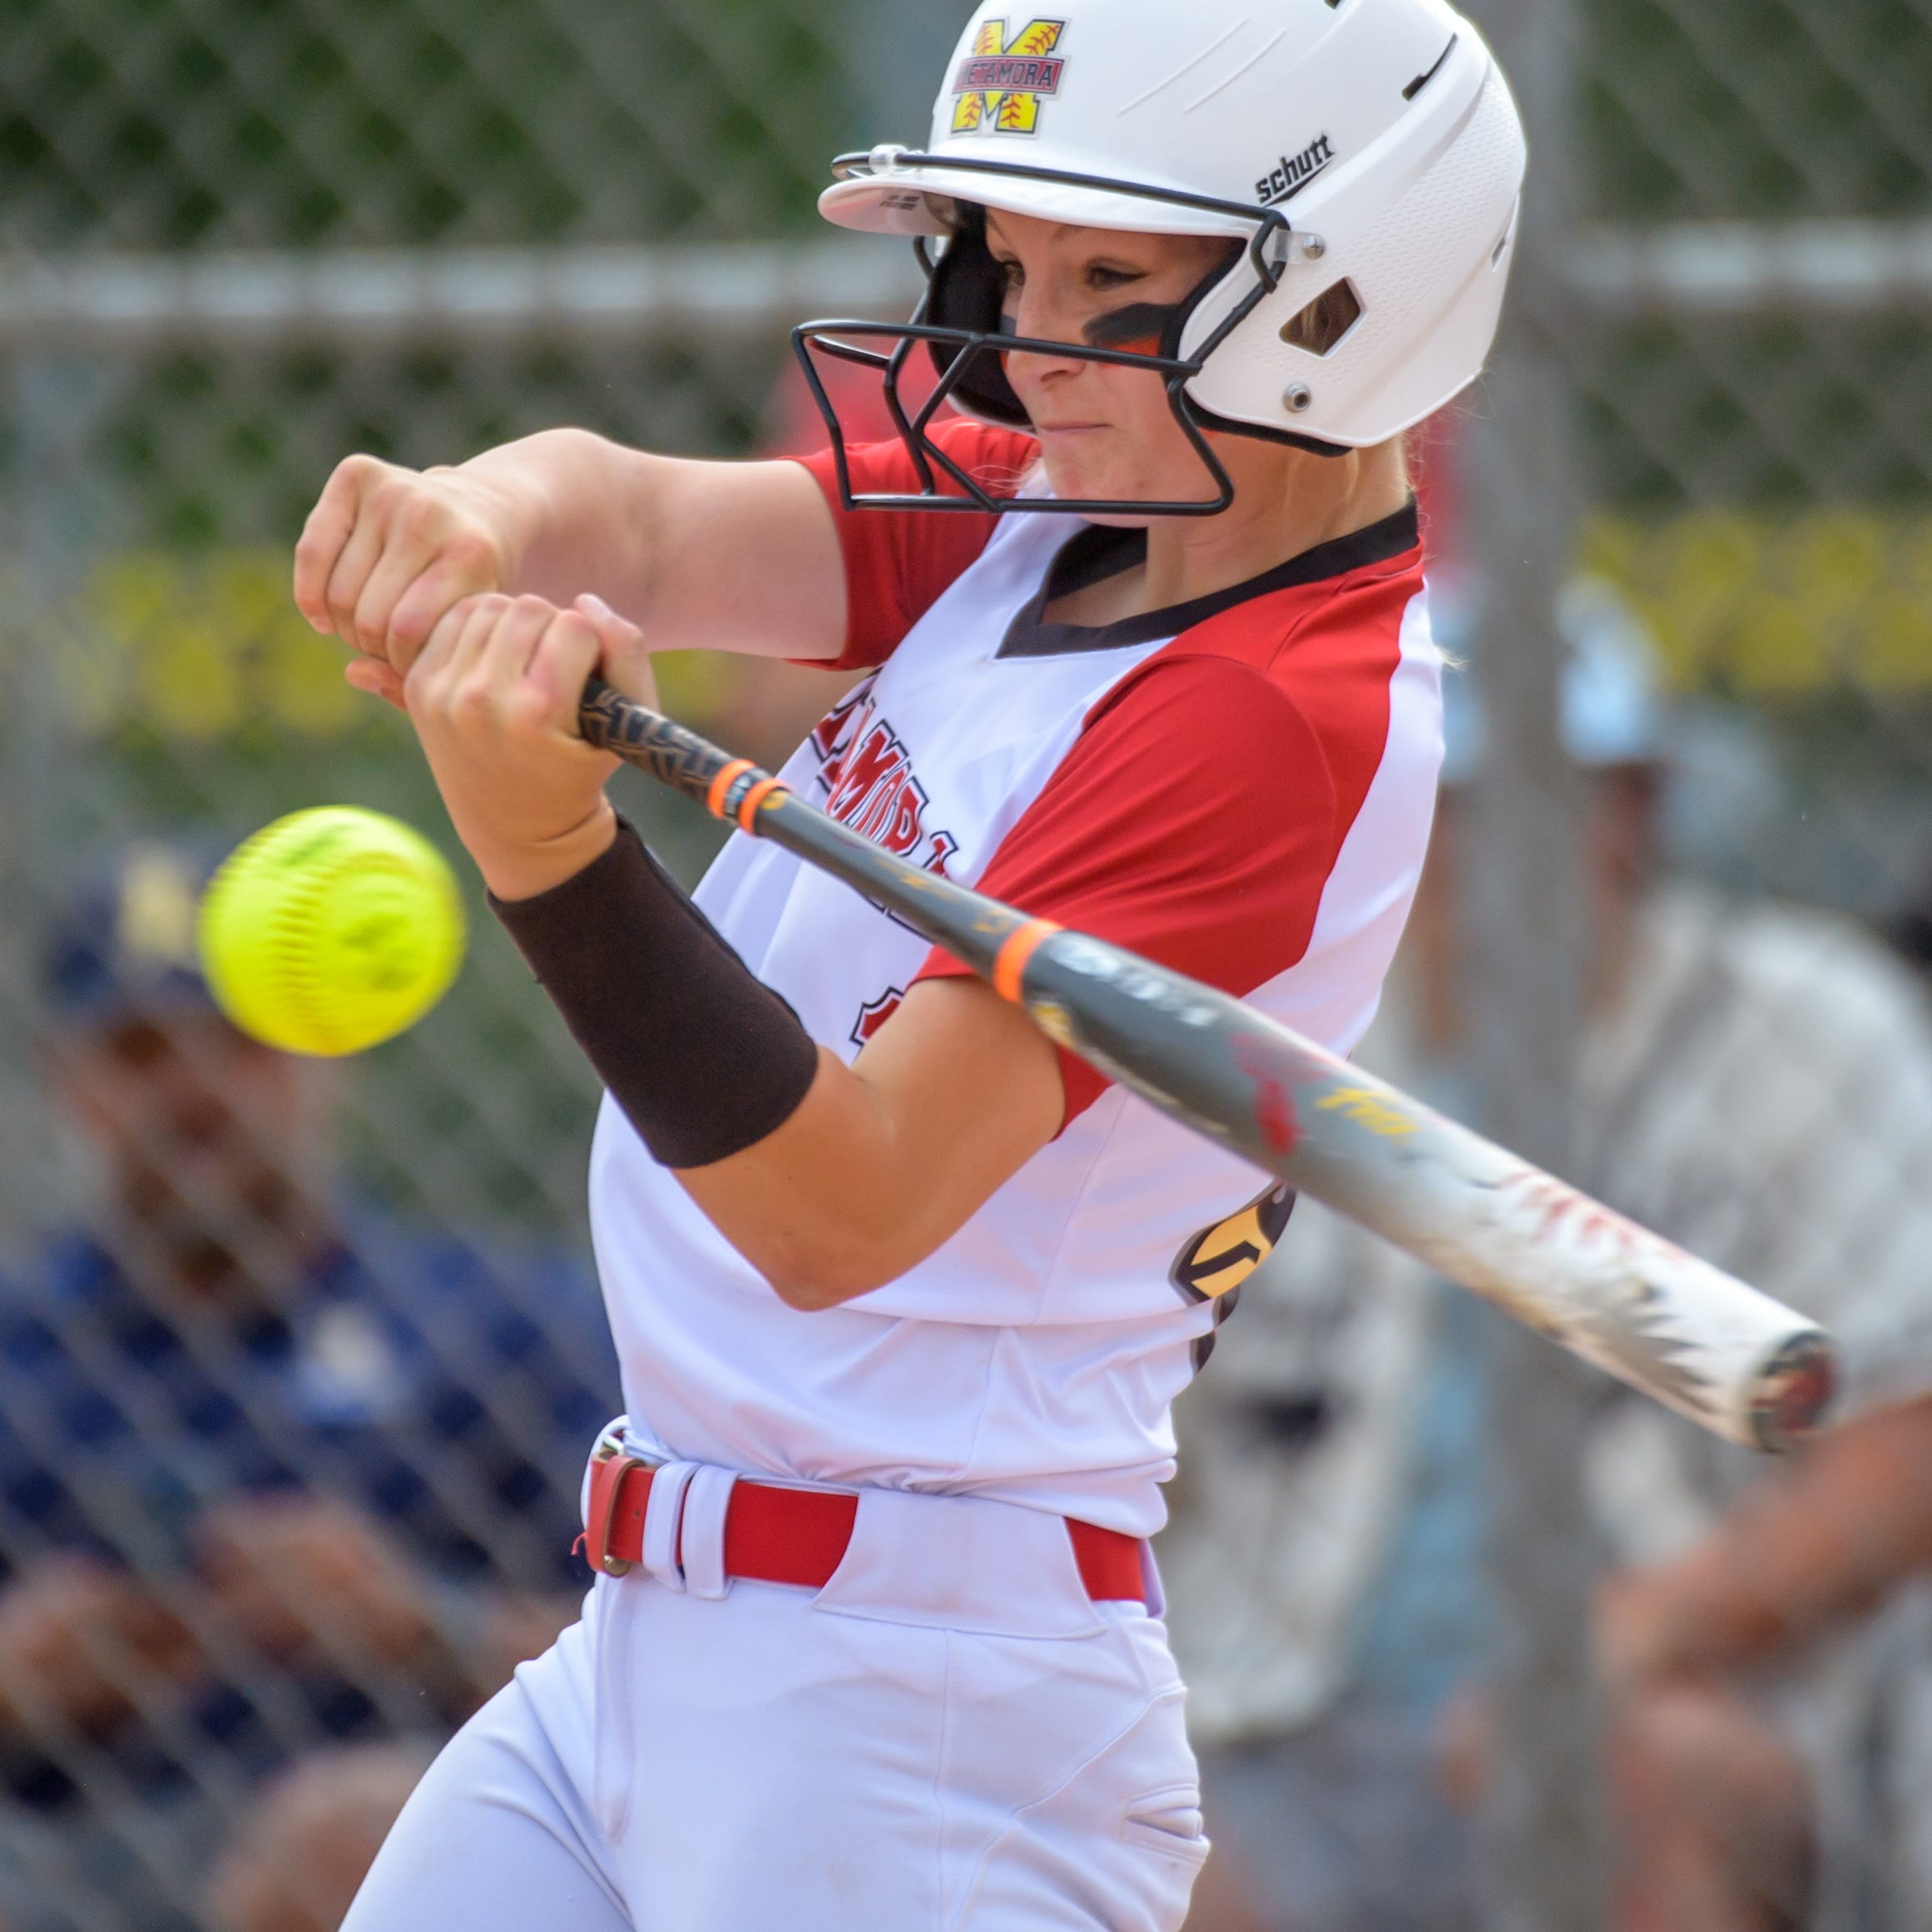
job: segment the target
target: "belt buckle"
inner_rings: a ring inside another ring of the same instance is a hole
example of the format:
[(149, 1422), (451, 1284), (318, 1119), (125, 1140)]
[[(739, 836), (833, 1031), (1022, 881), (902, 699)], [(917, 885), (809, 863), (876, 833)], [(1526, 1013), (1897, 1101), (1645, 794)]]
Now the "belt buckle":
[(627, 1451), (612, 1432), (599, 1437), (590, 1459), (588, 1503), (584, 1539), (586, 1557), (593, 1568), (612, 1578), (624, 1577), (634, 1566), (631, 1562), (609, 1553), (609, 1539), (625, 1479), (632, 1469), (647, 1469), (655, 1465)]

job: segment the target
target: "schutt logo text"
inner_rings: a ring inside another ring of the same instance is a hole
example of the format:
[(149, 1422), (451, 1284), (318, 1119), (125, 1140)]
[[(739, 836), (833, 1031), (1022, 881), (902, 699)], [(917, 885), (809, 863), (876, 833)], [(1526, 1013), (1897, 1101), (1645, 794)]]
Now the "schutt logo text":
[(1256, 182), (1256, 196), (1264, 206), (1275, 206), (1291, 199), (1335, 158), (1330, 137), (1323, 133), (1293, 157), (1282, 156), (1275, 169)]

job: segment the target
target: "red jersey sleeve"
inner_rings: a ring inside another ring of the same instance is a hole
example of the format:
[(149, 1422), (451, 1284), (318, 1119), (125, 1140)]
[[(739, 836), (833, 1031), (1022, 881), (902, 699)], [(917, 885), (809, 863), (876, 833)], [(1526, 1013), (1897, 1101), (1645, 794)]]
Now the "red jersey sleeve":
[[(1239, 997), (1273, 978), (1303, 957), (1338, 847), (1338, 789), (1315, 731), (1291, 698), (1262, 671), (1217, 656), (1153, 658), (1097, 706), (1076, 744), (998, 849), (978, 882), (978, 889), (1006, 903), (1131, 949)], [(1067, 1122), (1090, 1106), (1110, 1082), (1083, 1059), (1062, 1050)], [(964, 974), (968, 969), (936, 948), (919, 977)]]
[[(834, 457), (829, 449), (798, 458), (820, 483), (837, 523), (845, 567), (849, 614), (845, 651), (829, 668), (853, 669), (878, 665), (888, 658), (912, 626), (984, 548), (997, 520), (993, 516), (959, 512), (845, 510), (840, 500)], [(1038, 445), (1031, 437), (956, 418), (934, 424), (928, 432), (934, 443), (969, 474), (1004, 494), (1022, 478), (1038, 457)], [(901, 443), (894, 440), (849, 448), (848, 462), (853, 493), (917, 493), (921, 485), (911, 457)], [(944, 493), (957, 497), (966, 493), (939, 471)]]

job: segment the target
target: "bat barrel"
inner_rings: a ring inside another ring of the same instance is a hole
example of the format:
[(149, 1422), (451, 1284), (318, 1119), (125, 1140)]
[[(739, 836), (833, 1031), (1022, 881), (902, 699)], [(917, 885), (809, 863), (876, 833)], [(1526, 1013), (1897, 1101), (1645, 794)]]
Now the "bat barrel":
[(1045, 1031), (1155, 1105), (1390, 1241), (1612, 1375), (1730, 1439), (1761, 1450), (1784, 1449), (1817, 1423), (1835, 1385), (1832, 1344), (1811, 1322), (1235, 999), (1108, 944), (1075, 933), (1058, 933), (1038, 947), (1024, 973), (1022, 996)]

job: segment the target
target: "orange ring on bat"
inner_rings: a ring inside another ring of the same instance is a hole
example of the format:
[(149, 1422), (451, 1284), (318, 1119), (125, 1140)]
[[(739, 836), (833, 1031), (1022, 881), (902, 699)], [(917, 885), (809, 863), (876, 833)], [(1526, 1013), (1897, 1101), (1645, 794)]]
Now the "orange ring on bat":
[(755, 768), (752, 760), (741, 758), (729, 761), (716, 774), (707, 790), (705, 805), (712, 816), (721, 818), (725, 816), (724, 796), (736, 778)]
[(737, 822), (740, 829), (749, 835), (753, 834), (755, 815), (760, 804), (773, 791), (785, 789), (778, 778), (767, 776), (751, 787), (738, 808)]
[(990, 980), (997, 993), (1014, 1004), (1021, 1002), (1023, 976), (1026, 966), (1039, 945), (1053, 934), (1063, 929), (1056, 921), (1038, 917), (1015, 929), (1002, 944), (995, 958)]

